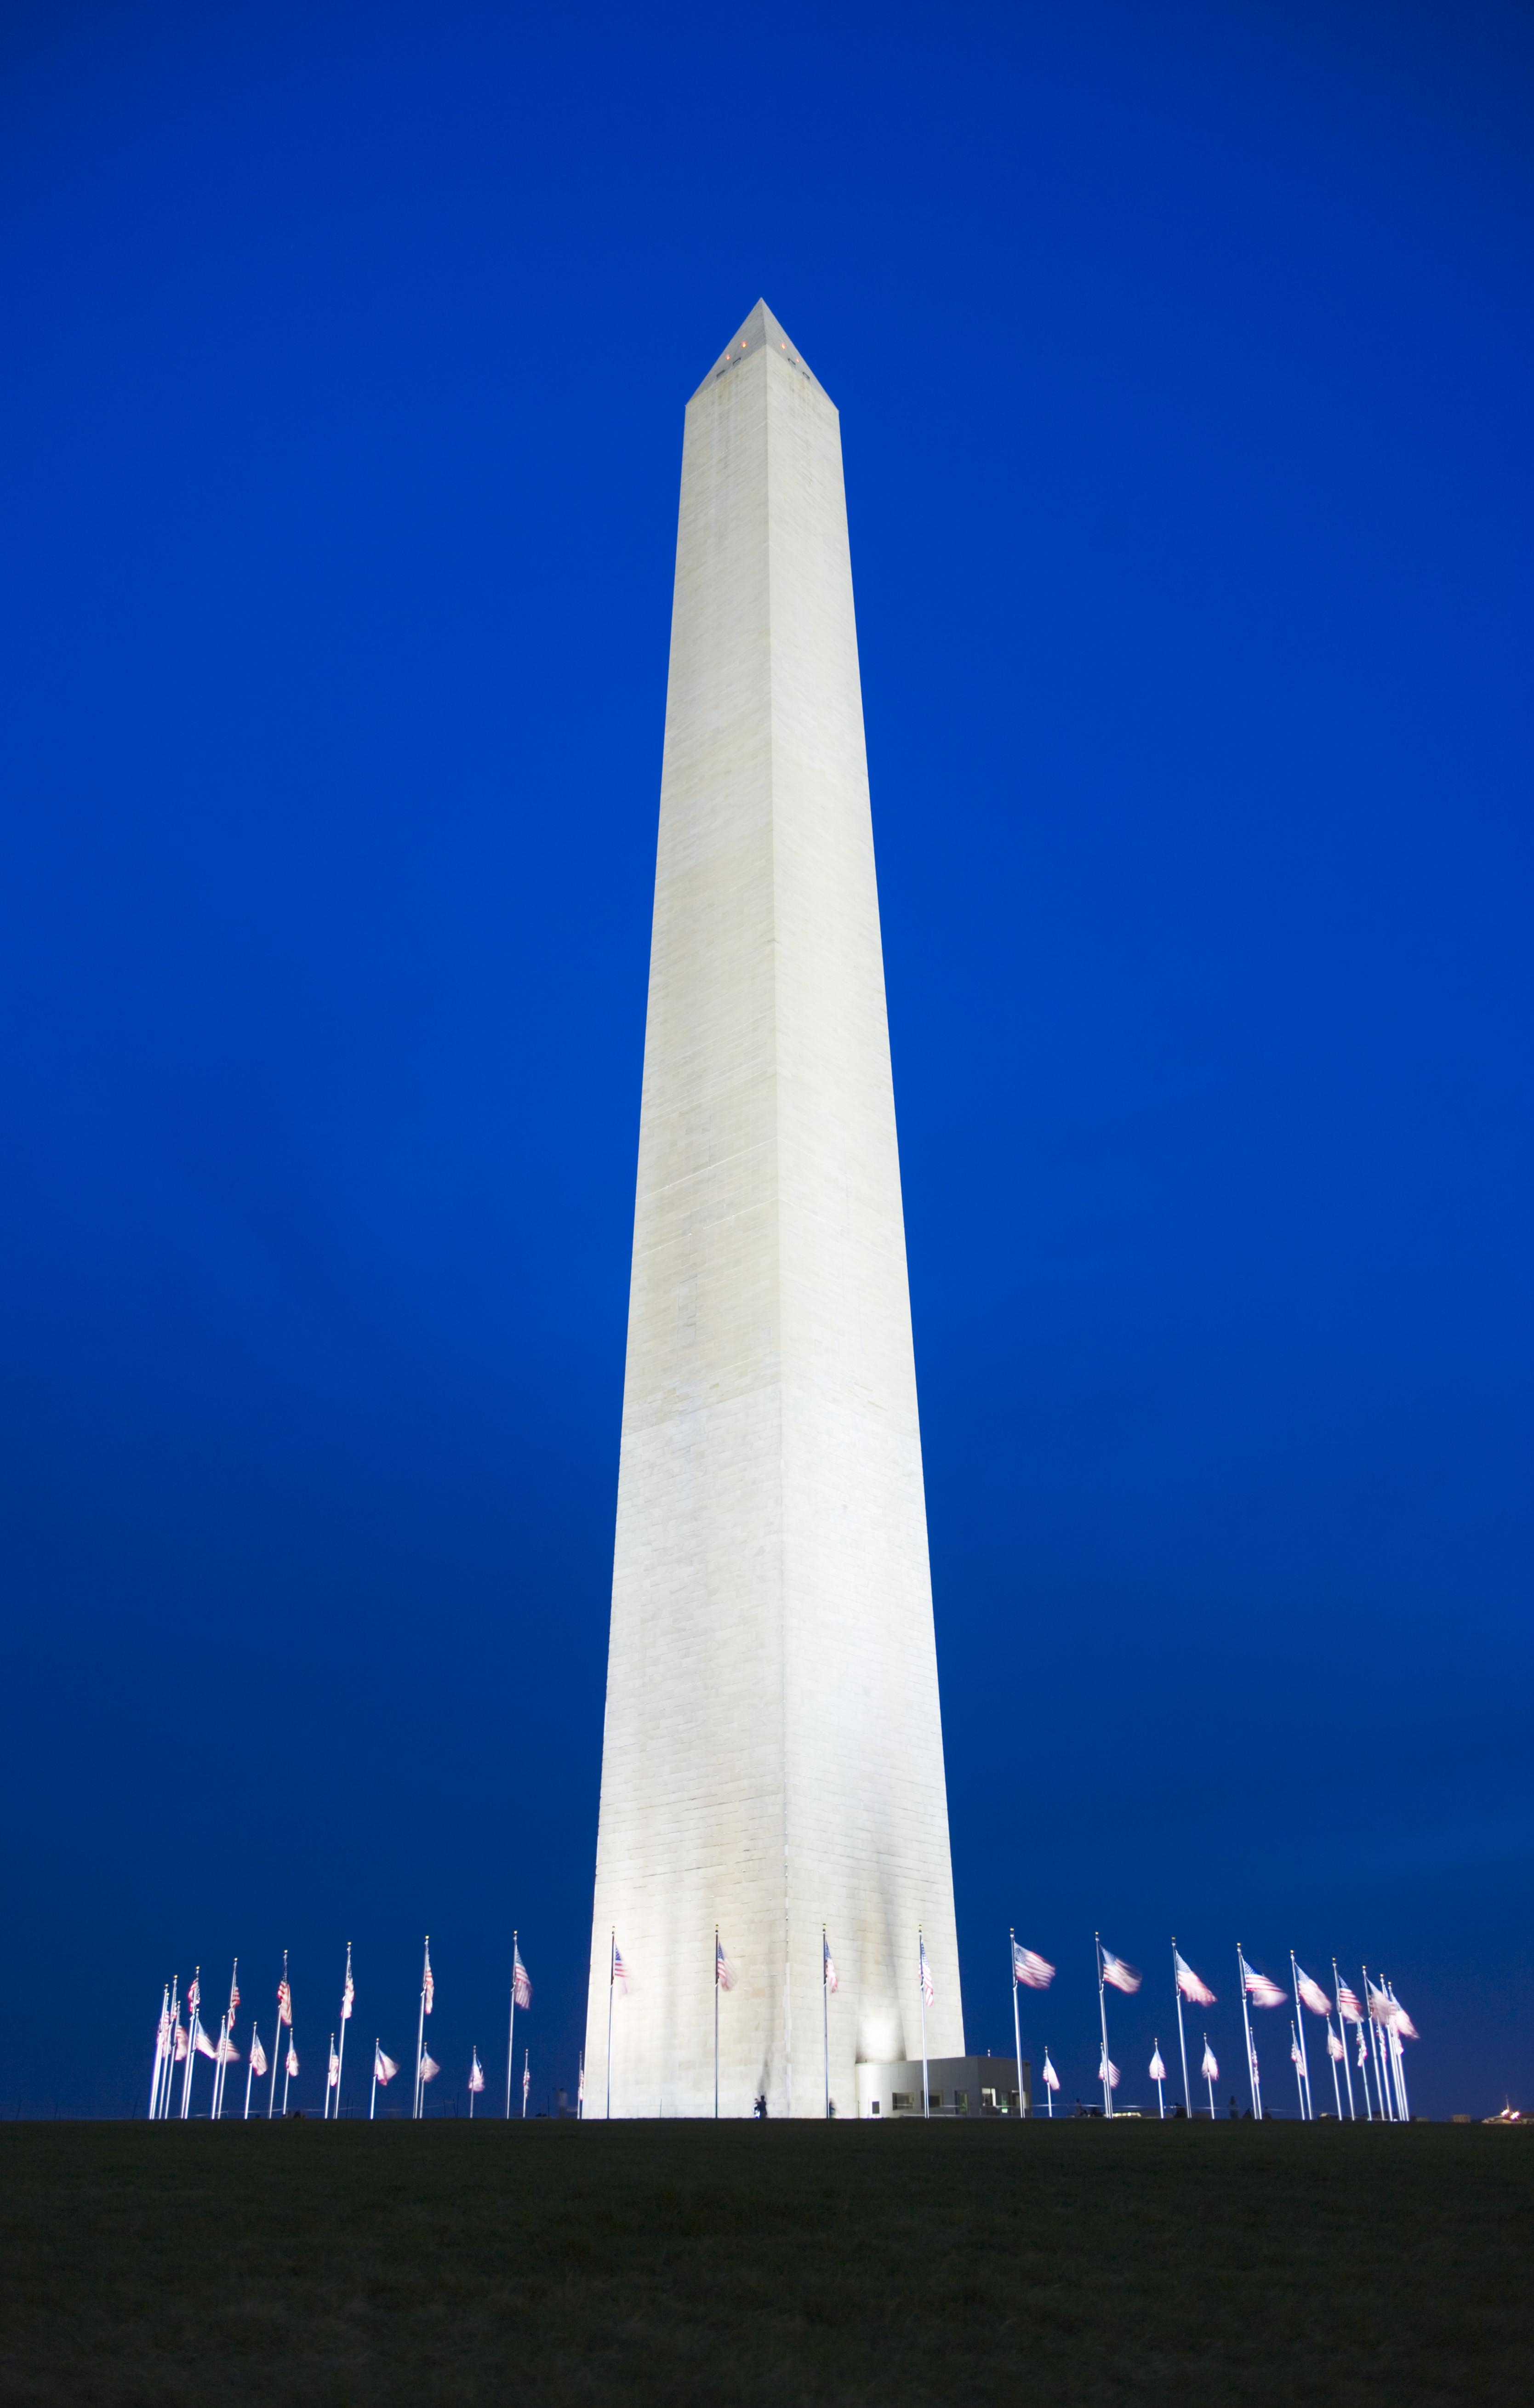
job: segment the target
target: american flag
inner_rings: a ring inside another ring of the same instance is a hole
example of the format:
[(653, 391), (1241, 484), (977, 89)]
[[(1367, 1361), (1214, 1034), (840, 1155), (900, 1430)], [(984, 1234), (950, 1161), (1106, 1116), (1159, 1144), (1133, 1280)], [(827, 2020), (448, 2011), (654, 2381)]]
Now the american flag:
[(923, 1997), (926, 2004), (933, 2004), (935, 1997), (935, 1988), (925, 1947), (925, 1939), (919, 1935), (920, 1981)]
[(421, 2078), (423, 2083), (427, 2083), (436, 2078), (440, 2070), (439, 2065), (427, 2054), (423, 2052), (421, 2060)]
[(1115, 2089), (1119, 2085), (1121, 2077), (1119, 2069), (1109, 2059), (1104, 2052), (1100, 2059), (1098, 2078), (1099, 2082), (1106, 2080), (1111, 2089)]
[(514, 2001), (518, 2008), (526, 2009), (530, 2007), (533, 1993), (530, 1979), (521, 1957), (519, 1948), (514, 1938), (512, 1983)]
[(1342, 2061), (1345, 2057), (1345, 2048), (1341, 2040), (1328, 2028), (1327, 2042), (1329, 2056), (1335, 2061)]
[(424, 1958), (423, 1978), (424, 2011), (428, 2015), (433, 2012), (435, 1985), (430, 1964), (428, 1948)]
[(1153, 2056), (1148, 2069), (1150, 2077), (1153, 2081), (1164, 2082), (1167, 2077), (1165, 2065), (1160, 2055), (1158, 2043), (1154, 2046)]
[(1201, 2077), (1210, 2083), (1219, 2079), (1219, 2066), (1211, 2048), (1206, 2040), (1200, 2070)]
[(1367, 1983), (1368, 2004), (1369, 2015), (1377, 2023), (1387, 2028), (1391, 2021), (1390, 2003), (1384, 1991), (1371, 1983)]
[(280, 1983), (277, 1993), (280, 2022), (291, 2028), (293, 2021), (291, 1988), (288, 1981), (285, 1976)]
[(234, 2046), (232, 2039), (226, 2031), (221, 2037), (219, 2047), (220, 2061), (226, 2064), (239, 2061), (240, 2052)]
[(1142, 1976), (1139, 1971), (1117, 1957), (1106, 1948), (1102, 1948), (1102, 1978), (1105, 1984), (1111, 1985), (1127, 1995), (1134, 1995), (1141, 1985)]
[(266, 2074), (268, 2062), (264, 2049), (257, 2037), (253, 2037), (250, 2054), (250, 2063), (253, 2074), (259, 2078)]
[(485, 2086), (483, 2071), (478, 2058), (476, 2047), (471, 2054), (471, 2066), (466, 2086), (470, 2092), (476, 2094), (481, 2093)]
[(1243, 1956), (1241, 1963), (1243, 1977), (1247, 1993), (1252, 2004), (1263, 2008), (1275, 2008), (1283, 2005), (1285, 1995), (1282, 1987), (1246, 1963)]
[(1059, 2078), (1051, 2061), (1046, 2048), (1042, 2069), (1042, 2078), (1047, 2087), (1053, 2091), (1058, 2091), (1060, 2086)]
[(1399, 2038), (1417, 2040), (1419, 2035), (1407, 2012), (1396, 1998), (1392, 1989), (1390, 1996), (1393, 2017), (1393, 2027)]
[(189, 2016), (200, 2006), (200, 1983), (195, 1974), (186, 1996), (186, 2005)]
[(337, 2086), (339, 2072), (339, 2060), (333, 2042), (331, 2042), (329, 2056), (328, 2086)]
[(716, 1929), (716, 1956), (715, 1972), (717, 1985), (726, 1991), (732, 1990), (736, 1980), (736, 1969), (724, 1951), (719, 1935)]
[(228, 2014), (228, 2021), (230, 2031), (234, 2028), (237, 2010), (240, 2000), (240, 1996), (237, 1986), (237, 1981), (232, 1976)]
[(834, 1994), (839, 1986), (836, 1968), (829, 1950), (828, 1940), (823, 1931), (823, 1978), (825, 1988)]
[(614, 1940), (612, 1952), (611, 1979), (614, 1985), (626, 1990), (629, 1976), (627, 1969), (621, 1950)]
[(1292, 2062), (1297, 2067), (1302, 2064), (1302, 2057), (1298, 2040), (1297, 2036), (1292, 2036), (1291, 2056)]
[(1011, 1945), (1014, 1984), (1037, 1989), (1047, 1988), (1054, 1978), (1055, 1968), (1040, 1956), (1017, 1943), (1014, 1937)]
[(524, 2069), (522, 2083), (523, 2112), (525, 2112), (530, 2087), (530, 2072), (525, 2051), (524, 2053)]
[(188, 2052), (188, 2037), (186, 2028), (178, 2019), (174, 2030), (174, 2060), (178, 2063), (183, 2061)]
[(218, 2058), (218, 2048), (216, 2043), (210, 2039), (207, 2030), (198, 2024), (194, 2045), (197, 2051), (217, 2062)]
[(354, 1986), (351, 1970), (350, 1942), (348, 1948), (347, 1964), (340, 2013), (343, 2021), (351, 2018), (354, 1998)]
[(1214, 1994), (1174, 1948), (1174, 1971), (1177, 1988), (1190, 2003), (1206, 2006), (1216, 2002)]
[(1363, 2010), (1360, 2000), (1348, 1985), (1339, 1979), (1338, 1989), (1339, 2014), (1342, 2019), (1361, 2026), (1364, 2020)]
[(1296, 1965), (1296, 1978), (1299, 1998), (1304, 2005), (1320, 2017), (1330, 2018), (1331, 2002), (1318, 1984)]
[(382, 2052), (380, 2044), (376, 2042), (374, 2077), (380, 2086), (385, 2086), (397, 2074), (398, 2069), (397, 2063)]
[(300, 2070), (294, 2045), (290, 2042), (285, 2063), (285, 2073), (290, 2078), (296, 2078)]

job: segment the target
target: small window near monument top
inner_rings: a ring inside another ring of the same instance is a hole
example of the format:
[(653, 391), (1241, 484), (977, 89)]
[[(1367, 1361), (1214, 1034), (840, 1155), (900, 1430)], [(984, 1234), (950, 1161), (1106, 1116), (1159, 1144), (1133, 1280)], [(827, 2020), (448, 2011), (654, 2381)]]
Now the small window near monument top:
[(994, 2087), (982, 2087), (981, 2093), (982, 2108), (989, 2108), (993, 2110), (996, 2108), (996, 2095)]
[(931, 2109), (940, 2110), (943, 2104), (943, 2095), (939, 2092), (931, 2092), (929, 2096)]
[(1019, 2108), (1019, 2093), (1010, 2091), (1007, 2095), (1007, 2102), (1009, 2110), (1015, 2113)]
[(967, 2115), (969, 2112), (969, 2094), (966, 2089), (955, 2090), (953, 2100), (954, 2109), (956, 2113)]
[(896, 2092), (893, 2093), (892, 2105), (894, 2112), (911, 2112), (916, 2108), (918, 2101), (914, 2094)]
[(871, 2117), (879, 2117), (881, 2114), (881, 2101), (875, 2098), (871, 2104)]

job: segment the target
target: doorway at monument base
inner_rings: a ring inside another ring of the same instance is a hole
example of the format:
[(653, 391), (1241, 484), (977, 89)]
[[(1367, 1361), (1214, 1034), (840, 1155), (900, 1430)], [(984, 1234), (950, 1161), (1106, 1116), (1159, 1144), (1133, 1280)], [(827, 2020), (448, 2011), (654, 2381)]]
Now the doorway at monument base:
[[(1020, 2108), (1016, 2057), (969, 2057), (927, 2058), (928, 2106), (933, 2118), (1025, 2116), (1032, 2114), (1031, 2061), (1025, 2057), (1022, 2066), (1023, 2091)], [(861, 2120), (884, 2120), (923, 2114), (923, 2064), (918, 2060), (857, 2063), (857, 2114)]]

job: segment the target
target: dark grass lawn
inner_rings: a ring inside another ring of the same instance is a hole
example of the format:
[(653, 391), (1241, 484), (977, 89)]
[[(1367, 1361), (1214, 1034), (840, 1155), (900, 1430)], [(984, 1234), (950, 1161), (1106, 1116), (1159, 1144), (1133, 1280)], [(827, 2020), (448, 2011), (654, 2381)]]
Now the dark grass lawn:
[(225, 2403), (736, 2402), (1099, 2401), (1414, 2403), (1534, 2401), (1534, 2140), (1515, 2129), (1055, 2122), (1052, 2125), (502, 2124), (0, 2126), (0, 2399), (24, 2402)]

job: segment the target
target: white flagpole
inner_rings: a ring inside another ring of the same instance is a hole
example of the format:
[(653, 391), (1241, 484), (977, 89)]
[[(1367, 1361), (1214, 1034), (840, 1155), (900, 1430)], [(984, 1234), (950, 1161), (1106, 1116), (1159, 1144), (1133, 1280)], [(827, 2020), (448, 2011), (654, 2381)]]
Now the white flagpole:
[(168, 2036), (168, 2053), (158, 2109), (159, 2120), (167, 2120), (171, 2111), (171, 2092), (173, 2085), (175, 2057), (174, 2043), (179, 2013), (179, 1974), (172, 1977), (170, 1987), (170, 2023)]
[(1181, 2054), (1184, 2091), (1184, 2105), (1187, 2117), (1191, 2122), (1191, 2099), (1183, 2022), (1183, 1993), (1177, 1971), (1178, 1950), (1174, 1935), (1172, 1941), (1174, 1961), (1174, 1995), (1177, 2008)]
[(513, 1962), (509, 2028), (506, 2118), (510, 2120), (513, 2059), (514, 2020), (516, 2001), (516, 1991), (515, 1971), (517, 1958), (518, 1934), (514, 1928), (513, 1938)]
[(1291, 2027), (1292, 2060), (1294, 2064), (1299, 2105), (1300, 2120), (1306, 2120), (1306, 2100), (1301, 2051), (1301, 2044), (1295, 2022), (1292, 2018)]
[(923, 2065), (923, 2110), (925, 2118), (930, 2115), (927, 2046), (925, 2019), (925, 1943), (922, 1928), (919, 1924), (919, 1991), (920, 1997)]
[(334, 2030), (330, 2037), (329, 2049), (327, 2057), (325, 2100), (328, 2117), (330, 2092), (333, 2086), (337, 2089), (338, 2103), (338, 2080), (333, 2085), (331, 2078), (332, 2069), (336, 2067), (336, 2037)]
[[(1410, 2116), (1406, 2092), (1404, 2048), (1393, 2019), (1387, 2028), (1394, 2086), (1399, 2110), (1399, 2121), (1410, 2122)], [(1397, 2005), (1392, 1985), (1382, 1975), (1382, 1985), (1392, 2009)]]
[(244, 2113), (244, 2120), (249, 2120), (253, 2072), (253, 2056), (255, 2047), (258, 2042), (258, 2027), (252, 2019), (252, 2036), (251, 2046), (248, 2058), (248, 2070), (247, 2089)]
[(1240, 1986), (1247, 2055), (1249, 2081), (1254, 2120), (1261, 2120), (1262, 2111), (1256, 2067), (1252, 2042), (1244, 1956), (1239, 1941), (1238, 1946), (1239, 1976)]
[[(346, 2026), (349, 2019), (344, 1986), (340, 2028), (339, 2048), (336, 2091), (336, 2116), (339, 2121), (341, 2110), (341, 2077), (344, 2067), (344, 2055)], [(352, 1943), (349, 1941), (347, 1944), (346, 1986), (350, 1986), (351, 1975), (351, 1953)]]
[(609, 1932), (609, 2001), (608, 2026), (606, 2117), (610, 2118), (612, 2029), (615, 1947), (615, 1925)]
[(1015, 1928), (1010, 1928), (1010, 1957), (1011, 1982), (1014, 2017), (1014, 2044), (1019, 2086), (1018, 2092), (1020, 2120), (1025, 2113), (1022, 2066), (1017, 1971), (1015, 1950)]
[[(472, 2120), (474, 2115), (475, 2093), (471, 2084), (469, 2091), (469, 2098), (468, 2119)], [(472, 2051), (471, 2066), (477, 2062), (477, 2045)]]
[[(1207, 2073), (1205, 2076), (1210, 2104), (1210, 2113), (1211, 2124), (1215, 2119), (1215, 2109), (1212, 2089), (1212, 2076)], [(1207, 2058), (1209, 2047), (1206, 2029), (1203, 2036), (1205, 2051)]]
[(1393, 2120), (1383, 2086), (1378, 2042), (1378, 2028), (1371, 2012), (1367, 1965), (1361, 1968), (1363, 1984), (1362, 1997), (1369, 2054), (1372, 2061), (1382, 2120)]
[(1113, 2113), (1109, 2053), (1106, 2028), (1106, 2009), (1100, 1934), (1095, 1934), (1102, 2051), (1101, 2079), (1105, 2117), (1111, 2119)]
[[(1053, 2120), (1053, 2099), (1054, 2093), (1052, 2086), (1047, 2083), (1045, 2084), (1048, 2118)], [(1047, 2041), (1044, 2045), (1044, 2057), (1048, 2061), (1048, 2045)]]
[(413, 2119), (420, 2119), (422, 2113), (423, 2089), (422, 2073), (422, 2062), (423, 2055), (423, 2027), (425, 2005), (424, 1968), (429, 1953), (429, 1933), (423, 1942), (423, 1968), (418, 2020), (418, 2040), (412, 2114)]
[(147, 2120), (154, 2120), (166, 2047), (169, 2039), (168, 2019), (169, 1987), (168, 1982), (163, 1988), (162, 2009), (157, 2028)]
[[(1341, 2121), (1340, 2094), (1337, 2072), (1337, 2058), (1332, 2049), (1332, 2033), (1330, 2016), (1327, 2021), (1328, 2057), (1334, 2086), (1334, 2094), (1338, 2121)], [(1342, 2035), (1345, 2064), (1345, 2049), (1346, 2028), (1344, 2025)]]
[(287, 2057), (292, 2051), (294, 2044), (293, 2028), (289, 2026), (290, 2037), (284, 2056), (284, 2119), (286, 2119), (288, 2109), (288, 2100), (291, 2076), (287, 2070)]
[(577, 2120), (583, 2120), (584, 2096), (584, 2065), (582, 2049), (578, 2054), (578, 2089)]
[(528, 2061), (530, 2051), (524, 2047), (524, 2069), (522, 2114), (523, 2120), (526, 2120), (529, 2080)]
[[(1405, 2060), (1404, 2044), (1393, 2026), (1392, 2034), (1398, 2064), (1398, 2083), (1402, 2103), (1403, 2120), (1411, 2121), (1405, 2077)], [(1392, 1985), (1387, 1984), (1386, 1988), (1393, 2006), (1398, 2005)]]
[(1311, 2096), (1307, 2047), (1303, 2026), (1302, 2005), (1297, 1985), (1297, 1966), (1295, 1950), (1291, 1948), (1291, 1971), (1296, 2008), (1296, 2036), (1300, 2057), (1297, 2071), (1301, 2078), (1301, 2120), (1313, 2120), (1313, 2100)]
[[(1163, 2078), (1159, 2076), (1156, 2079), (1159, 2116), (1160, 2120), (1165, 2120), (1165, 2112), (1163, 2089)], [(1159, 2056), (1159, 2043), (1157, 2036), (1154, 2040), (1154, 2053)]]
[(180, 2105), (180, 2118), (187, 2121), (190, 2111), (190, 2095), (195, 2061), (195, 2041), (200, 2023), (200, 1965), (194, 1969), (194, 1987), (198, 1993), (197, 2003), (189, 2010), (188, 2046)]
[[(276, 2052), (274, 2052), (268, 2104), (268, 2121), (272, 2116), (275, 2100), (275, 2090), (278, 2068)], [(283, 2028), (282, 2002), (280, 1998), (277, 2034), (278, 2051), (281, 2049), (281, 2032)], [(284, 1956), (282, 1982), (285, 1989), (288, 1980), (288, 1951), (285, 1947)]]
[(222, 2120), (227, 2064), (227, 2046), (232, 2040), (235, 1997), (237, 1981), (237, 1955), (232, 1973), (230, 2003), (222, 2023), (214, 2072), (214, 2096), (210, 2105), (210, 2120)]
[(828, 2049), (828, 1989), (826, 1970), (828, 1951), (827, 1928), (823, 1922), (823, 2040), (824, 2076), (824, 2120), (830, 2120)]
[(1382, 2022), (1375, 2027), (1376, 2046), (1391, 2120), (1400, 2120), (1390, 2052), (1390, 2036), (1388, 2025)]
[(221, 2076), (219, 2097), (219, 2113), (221, 2119), (223, 2113), (227, 2074), (227, 2052), (232, 2049), (237, 2002), (237, 1954), (233, 1961), (230, 1999), (227, 2014), (227, 2028), (225, 2064)]
[(375, 2120), (378, 2066), (378, 2057), (380, 2042), (380, 2036), (375, 2037), (375, 2053), (370, 2093), (369, 2120)]
[[(1388, 2095), (1394, 2120), (1404, 2120), (1400, 2107), (1394, 2058), (1394, 2034), (1388, 2020), (1383, 2019), (1379, 2027), (1382, 2057), (1384, 2064), (1388, 2086)], [(1381, 1989), (1385, 1990), (1384, 1979), (1382, 1975)]]
[[(1343, 2065), (1349, 2101), (1349, 2120), (1355, 2120), (1355, 2112), (1351, 2076), (1351, 2066), (1348, 2050), (1349, 2028), (1341, 2010), (1340, 1975), (1335, 1956), (1332, 1960), (1334, 1974), (1334, 1989), (1336, 1997), (1340, 2033), (1344, 2044)], [(1340, 2116), (1340, 2108), (1339, 2100), (1339, 2116)]]
[(719, 1927), (716, 1922), (713, 1978), (713, 1984), (714, 2114), (714, 2120), (719, 2120)]

